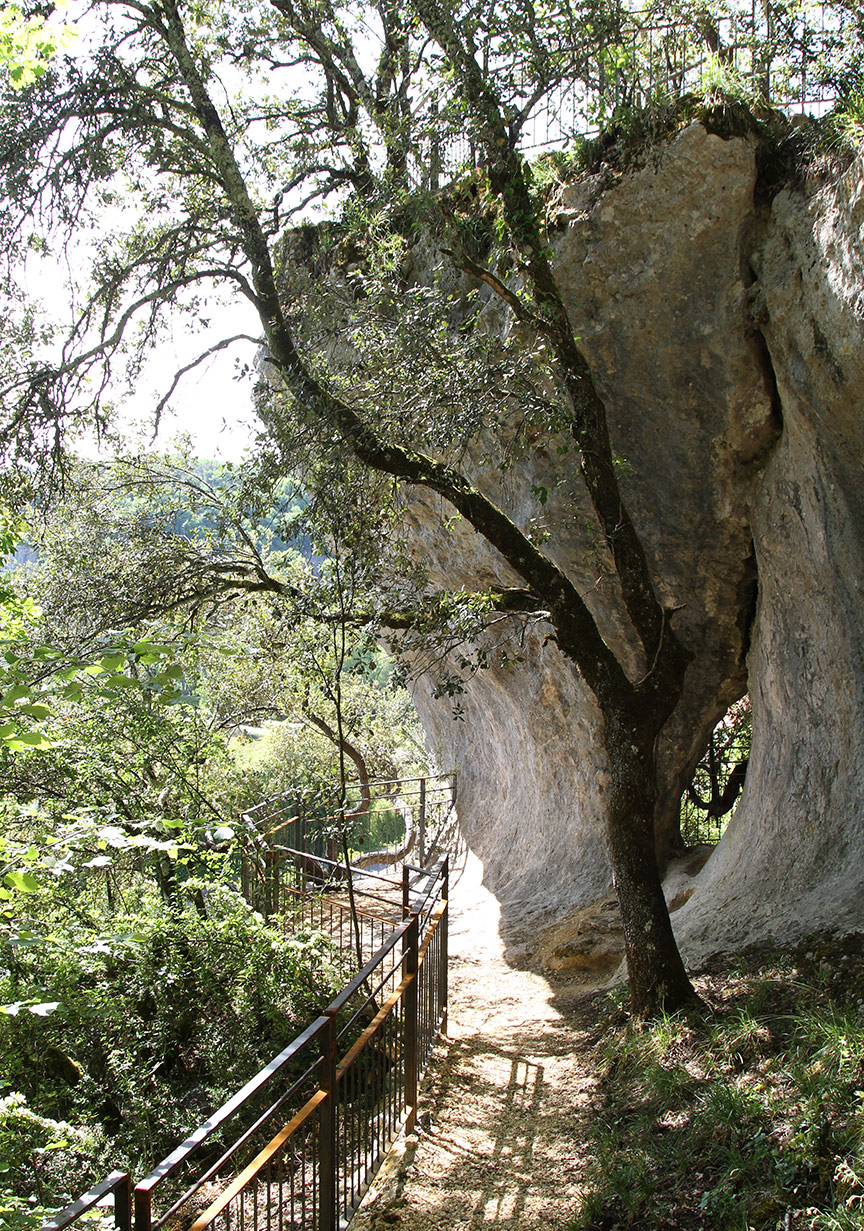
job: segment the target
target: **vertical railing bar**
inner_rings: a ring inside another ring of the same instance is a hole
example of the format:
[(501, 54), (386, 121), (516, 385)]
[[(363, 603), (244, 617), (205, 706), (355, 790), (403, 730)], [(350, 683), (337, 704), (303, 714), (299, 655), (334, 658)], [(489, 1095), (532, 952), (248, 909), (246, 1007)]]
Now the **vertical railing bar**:
[[(296, 1198), (295, 1200), (296, 1177), (297, 1167), (293, 1166), (289, 1175), (289, 1194), (292, 1228), (295, 1221)], [(304, 1125), (302, 1146), (301, 1159), (305, 1159), (306, 1151), (306, 1133)], [(280, 1231), (284, 1231), (283, 1225), (280, 1216)], [(280, 1200), (284, 1203), (284, 1198), (280, 1189)], [(284, 1208), (283, 1204), (279, 1208)]]
[(364, 1174), (369, 1174), (374, 1167), (374, 1155), (376, 1132), (375, 1110), (373, 1105), (363, 1117), (363, 1125), (365, 1136), (365, 1152), (363, 1164)]
[(320, 1114), (321, 1127), (319, 1153), (319, 1217), (320, 1231), (336, 1231), (338, 1220), (336, 1214), (336, 1130), (337, 1122), (336, 1109), (337, 1087), (336, 1062), (336, 1011), (329, 1010), (324, 1013), (327, 1018), (327, 1027), (322, 1036), (323, 1066), (321, 1085), (327, 1096), (321, 1105)]
[(441, 944), (441, 955), (439, 963), (439, 975), (440, 979), (439, 990), (441, 1021), (440, 1030), (441, 1036), (447, 1038), (448, 1020), (448, 1002), (449, 922), (449, 854), (444, 857), (442, 869), (441, 899), (444, 904), (444, 908), (439, 925), (442, 931)]
[(340, 1169), (339, 1182), (339, 1199), (338, 1214), (340, 1218), (344, 1217), (353, 1181), (353, 1140), (356, 1129), (357, 1104), (355, 1064), (352, 1064), (340, 1077), (339, 1165)]
[(400, 1020), (400, 1028), (394, 1031), (394, 1038), (392, 1048), (392, 1054), (396, 1062), (392, 1066), (391, 1127), (391, 1136), (395, 1135), (401, 1112), (402, 1100), (400, 1075), (401, 1067), (398, 1062), (402, 1032)]
[(346, 1209), (352, 1205), (364, 1177), (363, 1172), (360, 1144), (361, 1140), (361, 1129), (366, 1113), (363, 1101), (363, 1082), (360, 1068), (355, 1064), (353, 1068), (353, 1095), (349, 1165), (350, 1175), (350, 1184), (346, 1193)]
[(414, 1133), (416, 1119), (417, 1083), (417, 985), (419, 919), (416, 913), (412, 915), (411, 924), (406, 935), (407, 948), (405, 954), (405, 976), (410, 979), (403, 996), (405, 1021), (404, 1027), (406, 1055), (405, 1100), (408, 1113), (406, 1119), (406, 1133)]
[(425, 838), (426, 816), (426, 781), (425, 777), (421, 777), (419, 787), (419, 824), (418, 847), (418, 861), (422, 867), (425, 863)]
[[(364, 1113), (358, 1120), (357, 1127), (356, 1154), (356, 1165), (364, 1176), (369, 1172), (369, 1129), (370, 1119), (369, 1115)], [(357, 1097), (359, 1102), (360, 1095), (358, 1091)]]
[[(313, 1153), (313, 1180), (312, 1189), (313, 1211), (315, 1223), (319, 1224), (318, 1212), (320, 1208), (320, 1199), (319, 1194), (321, 1178), (320, 1150), (316, 1153)], [(307, 1206), (307, 1152), (304, 1151), (301, 1162), (300, 1191), (301, 1222), (305, 1229), (307, 1218), (306, 1214)], [(317, 1178), (314, 1173), (316, 1161), (318, 1169)], [(320, 1134), (320, 1112), (319, 1114), (319, 1138)]]
[[(320, 1152), (315, 1149), (308, 1150), (306, 1138), (310, 1137), (310, 1133), (304, 1133), (304, 1148), (301, 1167), (300, 1210), (301, 1226), (305, 1229), (307, 1225), (306, 1212), (307, 1174), (307, 1159), (311, 1178), (311, 1197), (312, 1225), (318, 1231), (319, 1223), (321, 1173), (320, 1158)], [(316, 1116), (320, 1138), (320, 1108)]]
[(132, 1203), (132, 1183), (131, 1178), (128, 1174), (114, 1187), (114, 1220), (117, 1231), (131, 1231)]

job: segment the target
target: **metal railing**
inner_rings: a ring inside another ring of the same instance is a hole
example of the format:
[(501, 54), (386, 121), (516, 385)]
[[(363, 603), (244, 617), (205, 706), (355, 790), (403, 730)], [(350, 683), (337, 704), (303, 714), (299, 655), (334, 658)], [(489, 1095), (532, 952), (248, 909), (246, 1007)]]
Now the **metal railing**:
[[(348, 785), (344, 806), (323, 816), (307, 817), (295, 814), (293, 798), (276, 798), (242, 813), (241, 889), (246, 900), (266, 917), (281, 915), (295, 924), (305, 911), (304, 923), (318, 912), (318, 925), (332, 936), (343, 934), (345, 924), (337, 916), (350, 904), (336, 892), (348, 877), (342, 852), (347, 846), (356, 894), (375, 915), (398, 918), (401, 883), (381, 871), (405, 860), (411, 854), (414, 866), (424, 867), (439, 853), (450, 848), (456, 827), (456, 774), (396, 780), (375, 780), (363, 788), (356, 784)], [(327, 899), (310, 899), (309, 892), (327, 889)], [(327, 911), (332, 916), (326, 926), (323, 917)]]
[(41, 1231), (62, 1231), (87, 1214), (101, 1206), (113, 1205), (114, 1220), (117, 1231), (129, 1231), (131, 1220), (131, 1203), (132, 1181), (128, 1172), (113, 1171), (77, 1200), (43, 1224)]
[[(404, 779), (370, 781), (365, 787), (357, 783), (347, 784), (343, 804), (325, 810), (323, 815), (305, 816), (296, 808), (294, 797), (288, 796), (265, 801), (241, 814), (241, 825), (249, 844), (260, 849), (277, 848), (300, 850), (313, 860), (317, 855), (339, 860), (343, 835), (352, 854), (351, 863), (356, 867), (395, 864), (410, 854), (416, 864), (425, 865), (434, 854), (455, 808), (457, 779), (455, 773)], [(364, 803), (368, 790), (369, 804)]]
[(439, 1032), (446, 1032), (449, 863), (444, 855), (430, 868), (406, 865), (399, 887), (398, 922), (374, 921), (388, 932), (374, 953), (314, 1022), (134, 1187), (134, 1222), (130, 1219), (128, 1174), (115, 1173), (44, 1225), (42, 1231), (61, 1231), (114, 1194), (114, 1218), (119, 1231), (170, 1231), (181, 1225), (195, 1231), (217, 1227), (232, 1231), (333, 1231), (349, 1223), (390, 1145), (402, 1128), (412, 1132), (416, 1115), (418, 1085)]
[[(824, 110), (838, 98), (831, 65), (844, 41), (844, 18), (835, 5), (817, 4), (805, 12), (766, 0), (731, 0), (694, 9), (691, 15), (665, 19), (659, 5), (646, 8), (613, 3), (595, 22), (581, 47), (563, 44), (549, 51), (547, 60), (563, 65), (560, 80), (537, 98), (537, 74), (531, 63), (514, 63), (511, 53), (498, 57), (493, 46), (483, 51), (484, 68), (493, 80), (500, 79), (516, 126), (512, 138), (527, 157), (566, 147), (576, 138), (596, 134), (624, 108), (641, 109), (654, 100), (679, 98), (689, 93), (703, 94), (722, 83), (786, 112)], [(415, 141), (410, 173), (413, 185), (435, 188), (478, 162), (483, 154), (464, 122), (448, 127), (445, 106), (431, 103), (436, 122)]]

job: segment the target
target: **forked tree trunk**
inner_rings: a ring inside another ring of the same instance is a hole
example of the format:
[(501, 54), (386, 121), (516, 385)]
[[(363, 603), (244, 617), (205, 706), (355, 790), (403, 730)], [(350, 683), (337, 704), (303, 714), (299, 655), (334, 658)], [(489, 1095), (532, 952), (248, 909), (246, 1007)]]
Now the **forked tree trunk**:
[(661, 1012), (674, 1012), (697, 1000), (675, 941), (671, 922), (660, 879), (655, 848), (654, 819), (656, 796), (653, 732), (623, 715), (606, 720), (606, 744), (610, 762), (611, 783), (607, 827), (614, 886), (621, 910), (632, 1010), (639, 1017), (649, 1017)]

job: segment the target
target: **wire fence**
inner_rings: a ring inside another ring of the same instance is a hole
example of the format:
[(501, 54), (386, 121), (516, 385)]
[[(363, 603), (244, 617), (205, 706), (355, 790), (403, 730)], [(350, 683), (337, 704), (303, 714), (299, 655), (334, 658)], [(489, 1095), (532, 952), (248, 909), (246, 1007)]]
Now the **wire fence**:
[[(762, 0), (746, 0), (721, 7), (694, 6), (689, 16), (663, 20), (656, 9), (629, 9), (620, 3), (611, 5), (582, 37), (583, 47), (559, 45), (550, 58), (563, 66), (559, 74), (552, 70), (549, 88), (537, 96), (537, 72), (534, 64), (484, 52), (484, 69), (503, 84), (502, 95), (510, 100), (512, 139), (528, 157), (567, 147), (576, 138), (599, 133), (624, 108), (640, 109), (659, 99), (673, 100), (690, 93), (704, 95), (716, 88), (761, 101), (785, 112), (822, 112), (836, 100), (838, 92), (833, 66), (848, 37), (848, 18), (835, 5), (819, 4), (801, 7)], [(432, 110), (443, 122), (431, 125), (427, 139), (418, 146), (411, 173), (415, 185), (436, 189), (440, 183), (479, 163), (482, 151), (468, 124), (455, 130), (446, 124), (446, 108), (434, 102)]]

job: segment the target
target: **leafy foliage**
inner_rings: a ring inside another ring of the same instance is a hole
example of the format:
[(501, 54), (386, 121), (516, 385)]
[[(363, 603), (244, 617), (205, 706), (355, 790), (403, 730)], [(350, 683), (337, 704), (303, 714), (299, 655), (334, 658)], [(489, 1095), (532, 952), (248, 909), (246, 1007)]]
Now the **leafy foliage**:
[[(44, 75), (50, 62), (60, 49), (68, 46), (74, 41), (75, 31), (70, 26), (50, 21), (40, 14), (27, 14), (17, 3), (4, 3), (0, 12), (0, 65), (13, 89), (22, 89)], [(55, 14), (62, 11), (63, 5), (56, 5)]]
[[(314, 805), (338, 778), (334, 743), (279, 723), (290, 743), (263, 767), (247, 773), (232, 744), (249, 721), (329, 713), (339, 689), (341, 730), (360, 742), (375, 769), (394, 767), (395, 744), (411, 727), (406, 700), (382, 654), (362, 632), (341, 650), (346, 682), (334, 681), (332, 622), (316, 623), (311, 597), (317, 573), (325, 606), (347, 595), (343, 585), (327, 586), (336, 564), (320, 558), (314, 567), (274, 531), (274, 524), (221, 476), (154, 463), (117, 464), (104, 485), (88, 471), (66, 505), (44, 513), (36, 558), (9, 578), (5, 591), (6, 665), (25, 681), (20, 696), (7, 686), (3, 702), (16, 723), (34, 723), (41, 743), (10, 740), (0, 770), (3, 836), (0, 840), (0, 1089), (9, 1092), (0, 1109), (0, 1133), (8, 1154), (6, 1218), (26, 1225), (29, 1209), (62, 1204), (111, 1166), (146, 1169), (266, 1062), (322, 1007), (344, 975), (340, 960), (320, 934), (287, 935), (263, 923), (239, 897), (235, 810), (289, 787)], [(286, 534), (299, 523), (291, 496), (280, 503)], [(7, 551), (22, 531), (17, 521), (7, 534)], [(192, 571), (178, 581), (176, 565), (184, 560)], [(104, 516), (93, 526), (95, 500)], [(344, 643), (344, 617), (334, 625)]]
[(743, 787), (752, 741), (752, 717), (749, 698), (745, 696), (728, 710), (709, 737), (709, 746), (696, 768), (691, 782), (682, 798), (681, 815), (681, 835), (686, 844), (708, 843), (718, 841), (732, 816)]
[[(18, 1194), (49, 1207), (63, 1204), (113, 1166), (133, 1167), (137, 1173), (152, 1165), (275, 1055), (329, 999), (345, 972), (321, 934), (292, 935), (264, 924), (228, 886), (212, 880), (185, 884), (205, 896), (206, 916), (188, 901), (167, 913), (140, 877), (130, 877), (113, 915), (98, 898), (104, 893), (105, 873), (92, 868), (33, 896), (29, 925), (41, 942), (17, 940), (1, 982), (8, 1009), (0, 1021), (0, 1079), (10, 1091), (0, 1109), (0, 1134), (4, 1135), (10, 1168), (7, 1178)], [(17, 1010), (37, 997), (42, 1002), (40, 1015)]]

